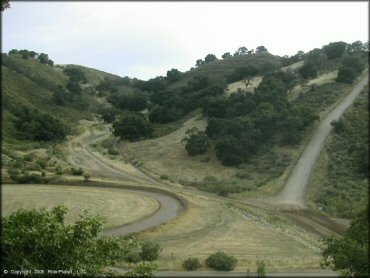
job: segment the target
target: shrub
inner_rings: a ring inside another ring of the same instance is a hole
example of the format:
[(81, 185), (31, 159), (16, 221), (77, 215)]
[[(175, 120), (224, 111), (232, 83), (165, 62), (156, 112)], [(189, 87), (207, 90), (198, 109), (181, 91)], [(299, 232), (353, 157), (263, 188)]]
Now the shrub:
[(82, 175), (83, 173), (83, 169), (82, 168), (74, 169), (76, 168), (71, 168), (71, 174), (74, 175)]
[(201, 265), (198, 258), (191, 258), (193, 257), (186, 259), (183, 263), (183, 267), (187, 270), (195, 270), (201, 266)]
[(257, 273), (258, 277), (266, 277), (266, 273), (264, 260), (257, 259), (256, 262), (257, 269)]
[(161, 174), (160, 179), (164, 180), (168, 180), (169, 178), (169, 176), (167, 175), (162, 175)]
[(237, 259), (234, 257), (223, 252), (220, 252), (220, 251), (210, 255), (206, 260), (206, 262), (207, 266), (217, 270), (228, 271), (230, 271), (234, 269), (237, 263)]
[(162, 249), (158, 243), (154, 243), (149, 241), (144, 241), (146, 242), (143, 242), (140, 255), (143, 261), (152, 261), (158, 258), (159, 254), (162, 250)]
[(123, 276), (126, 277), (154, 277), (155, 272), (158, 268), (158, 265), (146, 262), (142, 262), (140, 263), (132, 269), (131, 269)]
[(119, 155), (119, 152), (115, 149), (111, 147), (108, 149), (108, 154), (113, 155)]
[(90, 179), (91, 175), (88, 173), (84, 173), (83, 175), (85, 183), (86, 181), (87, 183)]

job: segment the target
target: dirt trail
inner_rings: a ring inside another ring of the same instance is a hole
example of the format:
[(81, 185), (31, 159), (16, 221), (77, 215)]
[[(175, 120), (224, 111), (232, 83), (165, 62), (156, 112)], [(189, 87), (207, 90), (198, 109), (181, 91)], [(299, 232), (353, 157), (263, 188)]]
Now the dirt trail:
[(282, 206), (286, 206), (288, 208), (305, 208), (307, 188), (313, 167), (324, 145), (326, 139), (333, 128), (330, 124), (331, 121), (339, 119), (346, 110), (354, 101), (368, 82), (368, 76), (366, 76), (361, 78), (361, 79), (352, 91), (347, 95), (343, 101), (334, 108), (326, 118), (324, 118), (306, 146), (301, 156), (292, 171), (283, 189), (273, 198), (269, 200), (269, 201)]

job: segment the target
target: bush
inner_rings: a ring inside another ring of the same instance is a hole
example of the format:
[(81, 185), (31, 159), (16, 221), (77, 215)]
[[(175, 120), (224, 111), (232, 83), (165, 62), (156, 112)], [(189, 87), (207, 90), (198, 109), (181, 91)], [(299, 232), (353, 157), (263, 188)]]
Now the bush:
[(237, 263), (237, 259), (234, 257), (223, 252), (218, 252), (210, 255), (206, 260), (206, 262), (207, 266), (212, 268), (216, 270), (229, 271), (233, 270), (235, 267)]
[(199, 131), (197, 128), (193, 127), (192, 129), (188, 129), (186, 132), (186, 137), (181, 140), (186, 142), (185, 148), (189, 155), (193, 156), (205, 153), (210, 147), (211, 145), (210, 140), (207, 135), (203, 131)]
[(84, 173), (83, 175), (85, 183), (86, 181), (87, 183), (90, 179), (91, 175), (88, 173)]
[(191, 258), (193, 257), (186, 259), (183, 263), (183, 267), (187, 270), (195, 270), (201, 266), (201, 265), (198, 258)]
[(82, 175), (83, 173), (83, 169), (82, 168), (74, 169), (76, 168), (71, 168), (71, 174), (74, 175)]
[(108, 150), (108, 154), (111, 155), (119, 155), (119, 152), (115, 149), (112, 147), (111, 146)]
[(152, 261), (158, 258), (159, 257), (159, 253), (163, 250), (162, 249), (158, 243), (154, 243), (149, 241), (144, 241), (146, 242), (143, 242), (140, 255), (143, 261)]

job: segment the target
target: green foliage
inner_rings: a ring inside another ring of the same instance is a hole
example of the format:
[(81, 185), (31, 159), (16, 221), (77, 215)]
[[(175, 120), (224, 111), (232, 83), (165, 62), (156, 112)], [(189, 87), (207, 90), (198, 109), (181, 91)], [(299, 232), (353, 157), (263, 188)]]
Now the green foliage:
[(323, 49), (329, 59), (340, 58), (344, 53), (346, 49), (347, 43), (341, 41), (339, 42), (333, 42), (329, 44), (324, 46)]
[(109, 147), (108, 150), (108, 154), (111, 155), (119, 155), (119, 152), (115, 149), (113, 147)]
[(75, 82), (86, 82), (87, 80), (85, 74), (81, 69), (73, 67), (66, 67), (62, 72), (68, 76), (69, 76), (69, 80)]
[(48, 54), (42, 53), (40, 53), (37, 57), (38, 61), (43, 64), (46, 64), (52, 66), (54, 65), (54, 63), (50, 58), (49, 60)]
[(266, 272), (264, 260), (257, 259), (256, 261), (257, 271), (257, 277), (266, 277)]
[(107, 108), (102, 108), (99, 112), (102, 116), (103, 121), (107, 123), (111, 123), (114, 122), (117, 116), (123, 112), (121, 110), (114, 107), (105, 107)]
[(63, 140), (67, 134), (69, 129), (57, 119), (48, 114), (40, 112), (36, 110), (31, 110), (26, 107), (23, 107), (19, 109), (18, 117), (15, 122), (15, 125), (19, 133), (19, 137), (29, 140), (40, 141), (46, 141)]
[(356, 77), (355, 71), (351, 68), (347, 67), (342, 67), (338, 70), (338, 74), (336, 80), (336, 81), (344, 83), (353, 83), (353, 82)]
[(185, 269), (188, 270), (192, 271), (198, 269), (201, 265), (199, 259), (194, 257), (189, 257), (191, 258), (187, 258), (183, 263), (184, 264), (182, 264)]
[(229, 83), (245, 79), (246, 78), (250, 79), (251, 78), (258, 75), (260, 73), (260, 69), (253, 65), (247, 65), (249, 66), (240, 67), (235, 69), (233, 73), (230, 75), (229, 75), (227, 79)]
[(83, 175), (85, 183), (86, 182), (88, 182), (90, 180), (91, 176), (89, 173), (85, 172)]
[(367, 207), (352, 221), (350, 227), (346, 232), (343, 238), (336, 238), (333, 236), (326, 237), (322, 240), (325, 246), (322, 252), (324, 266), (329, 266), (332, 270), (340, 272), (341, 276), (348, 277), (369, 277), (369, 241), (368, 243), (369, 235), (369, 209)]
[(292, 72), (287, 72), (280, 71), (266, 74), (259, 85), (256, 89), (254, 94), (242, 93), (234, 93), (229, 98), (220, 96), (212, 97), (207, 98), (203, 105), (203, 113), (208, 116), (208, 122), (206, 133), (213, 141), (215, 146), (216, 155), (225, 166), (235, 166), (249, 161), (252, 156), (257, 153), (262, 146), (272, 143), (276, 135), (282, 133), (281, 143), (288, 144), (293, 144), (298, 143), (305, 129), (318, 119), (314, 111), (303, 106), (293, 105), (288, 104), (287, 91), (294, 86), (296, 78)]
[(158, 265), (156, 264), (151, 263), (147, 262), (140, 262), (139, 264), (132, 269), (127, 272), (124, 276), (125, 277), (153, 277), (155, 276), (155, 272), (158, 268)]
[(337, 82), (346, 83), (353, 83), (353, 82), (358, 75), (362, 72), (364, 66), (363, 65), (358, 57), (354, 57), (350, 56), (349, 57), (345, 57), (342, 62), (342, 64), (338, 71), (338, 74), (336, 80)]
[(131, 141), (137, 140), (143, 137), (147, 138), (151, 137), (153, 132), (153, 128), (151, 122), (146, 119), (144, 115), (136, 113), (125, 113), (120, 116), (117, 120), (113, 122), (113, 134), (116, 136), (120, 136)]
[(83, 175), (84, 172), (82, 168), (80, 168), (76, 169), (72, 167), (70, 170), (72, 175), (76, 175), (79, 176)]
[(74, 274), (75, 272), (82, 269), (86, 271), (85, 275), (91, 276), (95, 276), (104, 274), (106, 267), (111, 266), (120, 261), (122, 258), (120, 243), (117, 239), (101, 236), (103, 220), (100, 216), (91, 217), (86, 211), (82, 216), (80, 220), (72, 225), (65, 224), (66, 207), (58, 206), (49, 211), (44, 209), (38, 210), (34, 209), (30, 210), (25, 210), (21, 209), (7, 217), (2, 217), (2, 261), (3, 269), (61, 269), (72, 270)]
[(1, 11), (2, 13), (5, 9), (10, 8), (10, 4), (9, 2), (11, 1), (7, 0), (1, 0)]
[(186, 136), (181, 140), (186, 142), (185, 148), (189, 155), (193, 156), (205, 153), (210, 147), (211, 145), (210, 141), (207, 135), (203, 131), (199, 131), (197, 128), (193, 127), (193, 128), (187, 130), (186, 132)]
[(145, 261), (151, 261), (156, 260), (159, 256), (159, 255), (162, 250), (161, 246), (157, 243), (152, 242), (148, 241), (146, 241), (142, 243), (140, 255), (141, 259)]
[(130, 93), (114, 92), (107, 98), (108, 100), (113, 106), (122, 110), (139, 111), (143, 110), (143, 109), (147, 108), (147, 97), (143, 94), (138, 92), (134, 93)]
[(317, 75), (317, 69), (313, 63), (311, 62), (305, 62), (304, 64), (299, 70), (300, 75), (304, 78), (315, 78)]
[(268, 53), (268, 51), (266, 47), (262, 46), (258, 46), (256, 49), (256, 53), (259, 54)]
[(217, 270), (228, 271), (230, 271), (234, 269), (237, 263), (237, 259), (234, 257), (223, 252), (218, 252), (210, 255), (206, 260), (206, 262), (207, 266)]
[(166, 77), (168, 82), (171, 83), (173, 83), (180, 80), (183, 74), (179, 70), (175, 69), (170, 69), (172, 70), (167, 71)]
[(331, 134), (327, 148), (328, 160), (328, 164), (326, 169), (327, 177), (323, 183), (320, 191), (320, 195), (316, 201), (317, 205), (323, 208), (325, 212), (338, 217), (351, 218), (359, 212), (362, 206), (368, 203), (368, 185), (367, 180), (369, 176), (368, 137), (369, 114), (368, 105), (367, 89), (365, 89), (354, 103), (354, 107), (350, 110), (341, 118), (332, 122), (335, 132)]

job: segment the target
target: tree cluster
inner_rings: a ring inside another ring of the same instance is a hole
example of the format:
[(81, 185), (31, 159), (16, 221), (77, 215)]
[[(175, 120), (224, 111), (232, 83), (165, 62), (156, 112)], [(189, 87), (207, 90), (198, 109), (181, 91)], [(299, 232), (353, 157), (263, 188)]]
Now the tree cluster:
[(153, 92), (150, 97), (150, 100), (153, 105), (149, 112), (149, 118), (152, 122), (165, 123), (177, 120), (187, 113), (201, 106), (206, 99), (211, 96), (222, 95), (226, 86), (225, 80), (219, 79), (210, 80), (210, 78), (203, 76), (197, 76), (189, 81), (186, 85), (176, 89), (167, 89), (157, 92), (158, 93)]
[(36, 110), (32, 110), (26, 107), (22, 107), (17, 114), (17, 118), (15, 121), (15, 127), (17, 128), (20, 137), (27, 140), (38, 141), (46, 141), (63, 140), (68, 132), (68, 128), (62, 123), (57, 119), (50, 115), (46, 113), (42, 113)]
[(9, 57), (11, 55), (21, 55), (23, 59), (29, 59), (27, 58), (37, 59), (40, 63), (45, 64), (52, 66), (54, 66), (54, 64), (53, 60), (49, 59), (48, 54), (42, 53), (40, 53), (40, 54), (34, 51), (30, 51), (25, 49), (21, 50), (13, 49), (8, 52)]
[(202, 107), (203, 112), (208, 118), (208, 125), (205, 133), (212, 139), (215, 147), (216, 154), (223, 164), (228, 166), (237, 165), (248, 161), (250, 157), (256, 153), (262, 146), (271, 142), (276, 138), (280, 138), (282, 144), (294, 144), (298, 142), (304, 129), (315, 121), (317, 117), (310, 109), (289, 104), (287, 98), (287, 92), (293, 82), (291, 78), (287, 78), (289, 73), (280, 72), (270, 73), (264, 76), (261, 83), (256, 89), (254, 94), (245, 93), (241, 92), (232, 94), (230, 97), (222, 96), (209, 97)]
[(143, 137), (146, 138), (150, 138), (153, 132), (153, 128), (151, 123), (142, 113), (127, 112), (122, 114), (114, 121), (112, 126), (113, 130), (113, 134), (116, 136), (120, 136), (131, 141), (138, 140)]
[(205, 133), (205, 132), (201, 131), (194, 127), (190, 129), (189, 128), (186, 132), (186, 136), (181, 140), (186, 142), (185, 148), (189, 155), (193, 156), (205, 153), (210, 147), (211, 145), (210, 139), (208, 137)]

